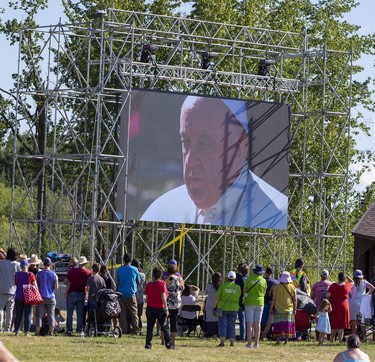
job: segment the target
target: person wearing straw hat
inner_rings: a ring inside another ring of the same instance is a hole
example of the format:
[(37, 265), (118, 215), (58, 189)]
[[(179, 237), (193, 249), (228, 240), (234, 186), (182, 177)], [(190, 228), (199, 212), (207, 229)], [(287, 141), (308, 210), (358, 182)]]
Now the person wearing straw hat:
[(36, 254), (32, 254), (30, 258), (28, 259), (29, 265), (28, 271), (34, 273), (35, 277), (36, 276), (39, 270), (38, 265), (42, 263), (42, 259), (41, 261)]
[(167, 192), (152, 203), (140, 219), (144, 221), (151, 221), (255, 227), (285, 229), (287, 225), (287, 217), (288, 197), (283, 193), (264, 181), (249, 169), (248, 160), (250, 152), (250, 135), (246, 101), (242, 101), (193, 96), (187, 96), (181, 108), (180, 119), (180, 132), (182, 144), (183, 170), (183, 176), (185, 184)]
[(4, 308), (6, 311), (6, 319), (4, 329), (6, 332), (10, 332), (13, 316), (13, 312), (15, 303), (14, 296), (16, 291), (16, 287), (15, 283), (14, 276), (16, 272), (20, 271), (20, 263), (17, 261), (18, 255), (17, 251), (13, 248), (8, 248), (6, 256), (6, 260), (2, 260), (0, 263), (0, 331), (3, 331), (3, 326)]
[(247, 334), (247, 348), (252, 348), (252, 344), (253, 330), (254, 332), (254, 348), (258, 348), (260, 335), (260, 326), (264, 305), (264, 297), (267, 287), (267, 283), (263, 276), (265, 272), (262, 264), (258, 264), (252, 269), (254, 273), (247, 277), (244, 287), (244, 301), (246, 318)]
[(273, 335), (276, 339), (276, 344), (280, 344), (280, 338), (285, 337), (285, 344), (287, 344), (290, 338), (295, 337), (295, 314), (297, 307), (297, 301), (296, 290), (294, 286), (289, 272), (284, 271), (279, 279), (279, 284), (275, 285), (272, 295), (272, 300), (270, 310), (274, 318), (273, 331)]
[(74, 309), (76, 309), (77, 321), (76, 332), (81, 333), (83, 330), (83, 316), (85, 297), (85, 291), (87, 280), (91, 273), (86, 267), (86, 265), (88, 262), (85, 256), (80, 256), (77, 263), (80, 267), (71, 269), (67, 274), (64, 280), (64, 284), (68, 286), (67, 299), (67, 310), (66, 329), (67, 327), (66, 335), (72, 335), (73, 329), (73, 315)]

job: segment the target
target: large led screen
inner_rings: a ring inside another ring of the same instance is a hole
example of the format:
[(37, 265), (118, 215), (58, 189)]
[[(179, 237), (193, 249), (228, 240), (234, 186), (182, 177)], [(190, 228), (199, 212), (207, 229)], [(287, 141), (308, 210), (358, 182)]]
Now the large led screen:
[(124, 98), (122, 117), (120, 142), (127, 157), (127, 170), (122, 172), (118, 183), (117, 206), (118, 214), (129, 220), (133, 220), (264, 228), (286, 229), (287, 223), (289, 162), (288, 164), (290, 113), (288, 105), (277, 103), (239, 100), (142, 90), (133, 90), (130, 96)]

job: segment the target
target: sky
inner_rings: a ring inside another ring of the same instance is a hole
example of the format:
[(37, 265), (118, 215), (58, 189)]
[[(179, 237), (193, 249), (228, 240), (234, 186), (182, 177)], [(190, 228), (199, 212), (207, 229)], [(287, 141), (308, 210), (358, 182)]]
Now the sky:
[[(359, 0), (359, 6), (351, 11), (346, 17), (348, 22), (361, 26), (359, 33), (361, 35), (375, 33), (375, 23), (374, 19), (375, 9), (375, 0)], [(0, 56), (0, 88), (9, 89), (12, 85), (11, 74), (17, 72), (17, 48), (8, 46), (5, 38), (0, 35), (0, 49), (5, 56)], [(364, 112), (364, 120), (371, 129), (371, 135), (368, 136), (361, 132), (356, 138), (359, 150), (370, 150), (375, 153), (375, 118), (374, 114), (368, 112)], [(48, 9), (37, 18), (39, 25), (48, 25), (58, 23), (61, 17), (64, 22), (64, 16), (61, 6), (55, 4), (61, 1), (54, 0), (50, 0)], [(362, 80), (374, 76), (374, 56), (365, 56), (357, 63), (366, 68), (361, 74), (355, 75), (355, 80)], [(362, 191), (368, 185), (375, 180), (375, 169), (366, 173), (361, 177), (360, 184), (356, 186), (357, 191)], [(21, 19), (23, 15), (10, 11), (4, 5), (0, 5), (5, 7), (5, 15), (2, 16), (3, 19), (16, 17)], [(359, 170), (362, 164), (354, 164), (350, 166), (352, 170)], [(353, 116), (358, 111), (363, 111), (360, 106), (352, 109)], [(2, 0), (2, 3), (8, 3), (8, 1)]]

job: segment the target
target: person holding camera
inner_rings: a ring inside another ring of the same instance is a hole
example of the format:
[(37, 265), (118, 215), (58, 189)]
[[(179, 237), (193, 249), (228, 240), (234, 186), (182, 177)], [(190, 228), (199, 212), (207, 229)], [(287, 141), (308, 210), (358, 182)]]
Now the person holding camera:
[(330, 341), (333, 342), (336, 336), (336, 331), (338, 334), (338, 338), (340, 342), (343, 340), (344, 333), (344, 329), (349, 328), (350, 324), (349, 302), (348, 304), (349, 294), (353, 285), (353, 280), (349, 276), (344, 274), (344, 272), (340, 272), (338, 275), (338, 281), (330, 286), (326, 294), (326, 298), (330, 301), (332, 308), (332, 312), (329, 314), (330, 318), (331, 330), (331, 334)]

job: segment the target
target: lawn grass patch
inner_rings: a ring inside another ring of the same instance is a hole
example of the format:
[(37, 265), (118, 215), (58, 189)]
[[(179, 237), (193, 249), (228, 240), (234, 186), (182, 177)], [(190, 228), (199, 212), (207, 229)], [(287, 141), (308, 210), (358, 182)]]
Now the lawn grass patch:
[[(291, 342), (286, 346), (282, 344), (277, 346), (271, 341), (261, 342), (259, 349), (245, 349), (245, 342), (237, 342), (234, 347), (229, 347), (228, 341), (225, 348), (217, 348), (218, 341), (211, 340), (202, 340), (195, 337), (182, 337), (176, 340), (176, 350), (168, 350), (160, 344), (159, 337), (154, 337), (152, 350), (144, 350), (145, 336), (124, 336), (118, 340), (111, 337), (80, 338), (79, 336), (67, 337), (63, 336), (49, 337), (26, 337), (22, 336), (16, 337), (12, 334), (3, 333), (0, 338), (4, 344), (20, 361), (37, 362), (43, 361), (50, 362), (67, 361), (71, 362), (90, 361), (106, 362), (127, 361), (141, 362), (156, 361), (170, 362), (183, 361), (225, 362), (232, 361), (280, 361), (307, 361), (312, 362), (323, 361), (332, 361), (337, 353), (345, 349), (345, 344), (329, 343), (318, 348), (316, 341), (304, 342)], [(362, 350), (368, 354), (373, 361), (375, 356), (375, 344), (367, 343), (362, 345)]]

